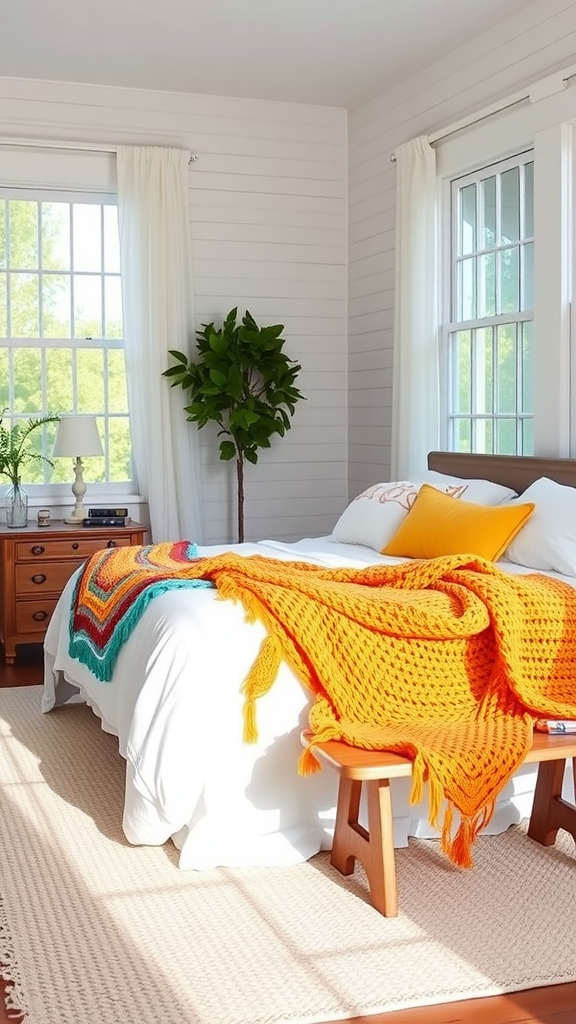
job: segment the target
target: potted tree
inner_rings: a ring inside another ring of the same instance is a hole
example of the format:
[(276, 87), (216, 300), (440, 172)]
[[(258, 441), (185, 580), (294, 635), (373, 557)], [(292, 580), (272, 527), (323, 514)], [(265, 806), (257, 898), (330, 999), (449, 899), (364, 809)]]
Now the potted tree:
[(304, 398), (294, 383), (302, 366), (290, 359), (283, 351), (283, 325), (259, 326), (248, 310), (239, 322), (236, 306), (227, 315), (221, 327), (216, 328), (214, 323), (204, 324), (197, 334), (197, 353), (195, 359), (189, 359), (186, 354), (175, 350), (169, 350), (176, 362), (162, 374), (170, 380), (171, 386), (181, 386), (189, 395), (190, 401), (184, 408), (188, 420), (197, 424), (200, 429), (212, 421), (219, 426), (218, 436), (224, 436), (219, 445), (220, 460), (236, 460), (238, 541), (244, 541), (244, 462), (257, 463), (259, 448), (270, 448), (273, 436), (283, 436), (291, 426), (290, 417), (294, 414), (296, 401)]
[(28, 518), (28, 496), (21, 483), (22, 467), (31, 461), (44, 461), (52, 465), (51, 460), (35, 450), (30, 439), (30, 434), (45, 423), (58, 421), (59, 417), (51, 414), (31, 419), (21, 423), (17, 422), (8, 427), (4, 425), (3, 420), (6, 411), (5, 409), (0, 419), (0, 475), (9, 479), (11, 485), (5, 496), (6, 520), (8, 526), (16, 528), (25, 526)]

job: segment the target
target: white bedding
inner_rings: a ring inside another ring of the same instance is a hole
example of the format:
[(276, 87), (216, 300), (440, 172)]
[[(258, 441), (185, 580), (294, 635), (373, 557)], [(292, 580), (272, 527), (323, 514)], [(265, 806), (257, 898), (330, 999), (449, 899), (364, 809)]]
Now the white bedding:
[[(123, 830), (132, 844), (159, 845), (171, 838), (180, 850), (179, 867), (201, 869), (224, 865), (278, 865), (301, 861), (330, 846), (334, 823), (337, 777), (327, 769), (302, 779), (297, 773), (301, 729), (307, 725), (308, 696), (302, 685), (284, 664), (270, 693), (257, 702), (258, 743), (244, 745), (240, 687), (265, 635), (261, 623), (246, 623), (242, 606), (218, 599), (212, 589), (173, 590), (153, 599), (119, 655), (111, 683), (102, 683), (68, 654), (70, 602), (76, 575), (67, 584), (51, 620), (45, 640), (44, 712), (69, 701), (85, 700), (102, 721), (102, 728), (116, 735), (127, 765)], [(365, 546), (344, 545), (323, 537), (287, 544), (274, 541), (199, 549), (200, 556), (228, 550), (332, 566), (354, 566), (402, 561), (380, 555)], [(489, 832), (500, 831), (530, 813), (536, 766), (523, 766), (501, 794)], [(409, 780), (398, 779), (393, 788), (395, 845), (406, 845), (409, 835), (431, 835), (426, 804), (409, 807)], [(518, 573), (531, 571), (502, 561), (501, 568)]]

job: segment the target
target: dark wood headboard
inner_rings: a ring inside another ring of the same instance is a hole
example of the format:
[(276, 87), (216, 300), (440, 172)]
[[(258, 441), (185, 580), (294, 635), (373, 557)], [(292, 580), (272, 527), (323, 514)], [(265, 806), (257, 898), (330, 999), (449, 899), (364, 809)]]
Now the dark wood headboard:
[(428, 468), (432, 470), (462, 478), (477, 479), (484, 479), (510, 487), (519, 493), (523, 492), (529, 485), (539, 478), (544, 476), (564, 485), (576, 487), (576, 459), (523, 456), (488, 455), (433, 451), (428, 454)]

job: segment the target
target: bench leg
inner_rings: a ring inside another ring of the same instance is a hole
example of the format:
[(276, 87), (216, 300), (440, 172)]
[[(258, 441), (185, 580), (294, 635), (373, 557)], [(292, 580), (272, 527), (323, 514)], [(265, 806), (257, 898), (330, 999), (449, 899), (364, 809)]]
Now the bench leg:
[[(549, 761), (542, 761), (539, 765), (533, 805), (528, 830), (529, 837), (545, 846), (554, 845), (559, 827), (565, 830), (576, 840), (576, 806), (570, 804), (561, 797), (566, 759)], [(574, 783), (576, 789), (576, 760), (573, 759), (572, 767)]]
[(362, 781), (340, 777), (337, 812), (331, 859), (331, 864), (346, 876), (353, 872), (355, 859), (360, 860), (367, 875), (372, 905), (386, 917), (397, 917), (398, 908), (391, 796), (389, 779), (365, 781), (368, 812), (368, 831), (358, 823)]

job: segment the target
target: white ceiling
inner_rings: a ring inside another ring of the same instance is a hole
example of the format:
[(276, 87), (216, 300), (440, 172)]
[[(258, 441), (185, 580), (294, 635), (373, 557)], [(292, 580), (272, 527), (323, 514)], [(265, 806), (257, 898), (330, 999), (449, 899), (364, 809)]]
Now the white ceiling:
[(295, 101), (350, 108), (374, 96), (494, 24), (527, 7), (526, 0), (55, 0), (0, 0), (0, 72), (1, 76), (111, 85), (171, 91)]

